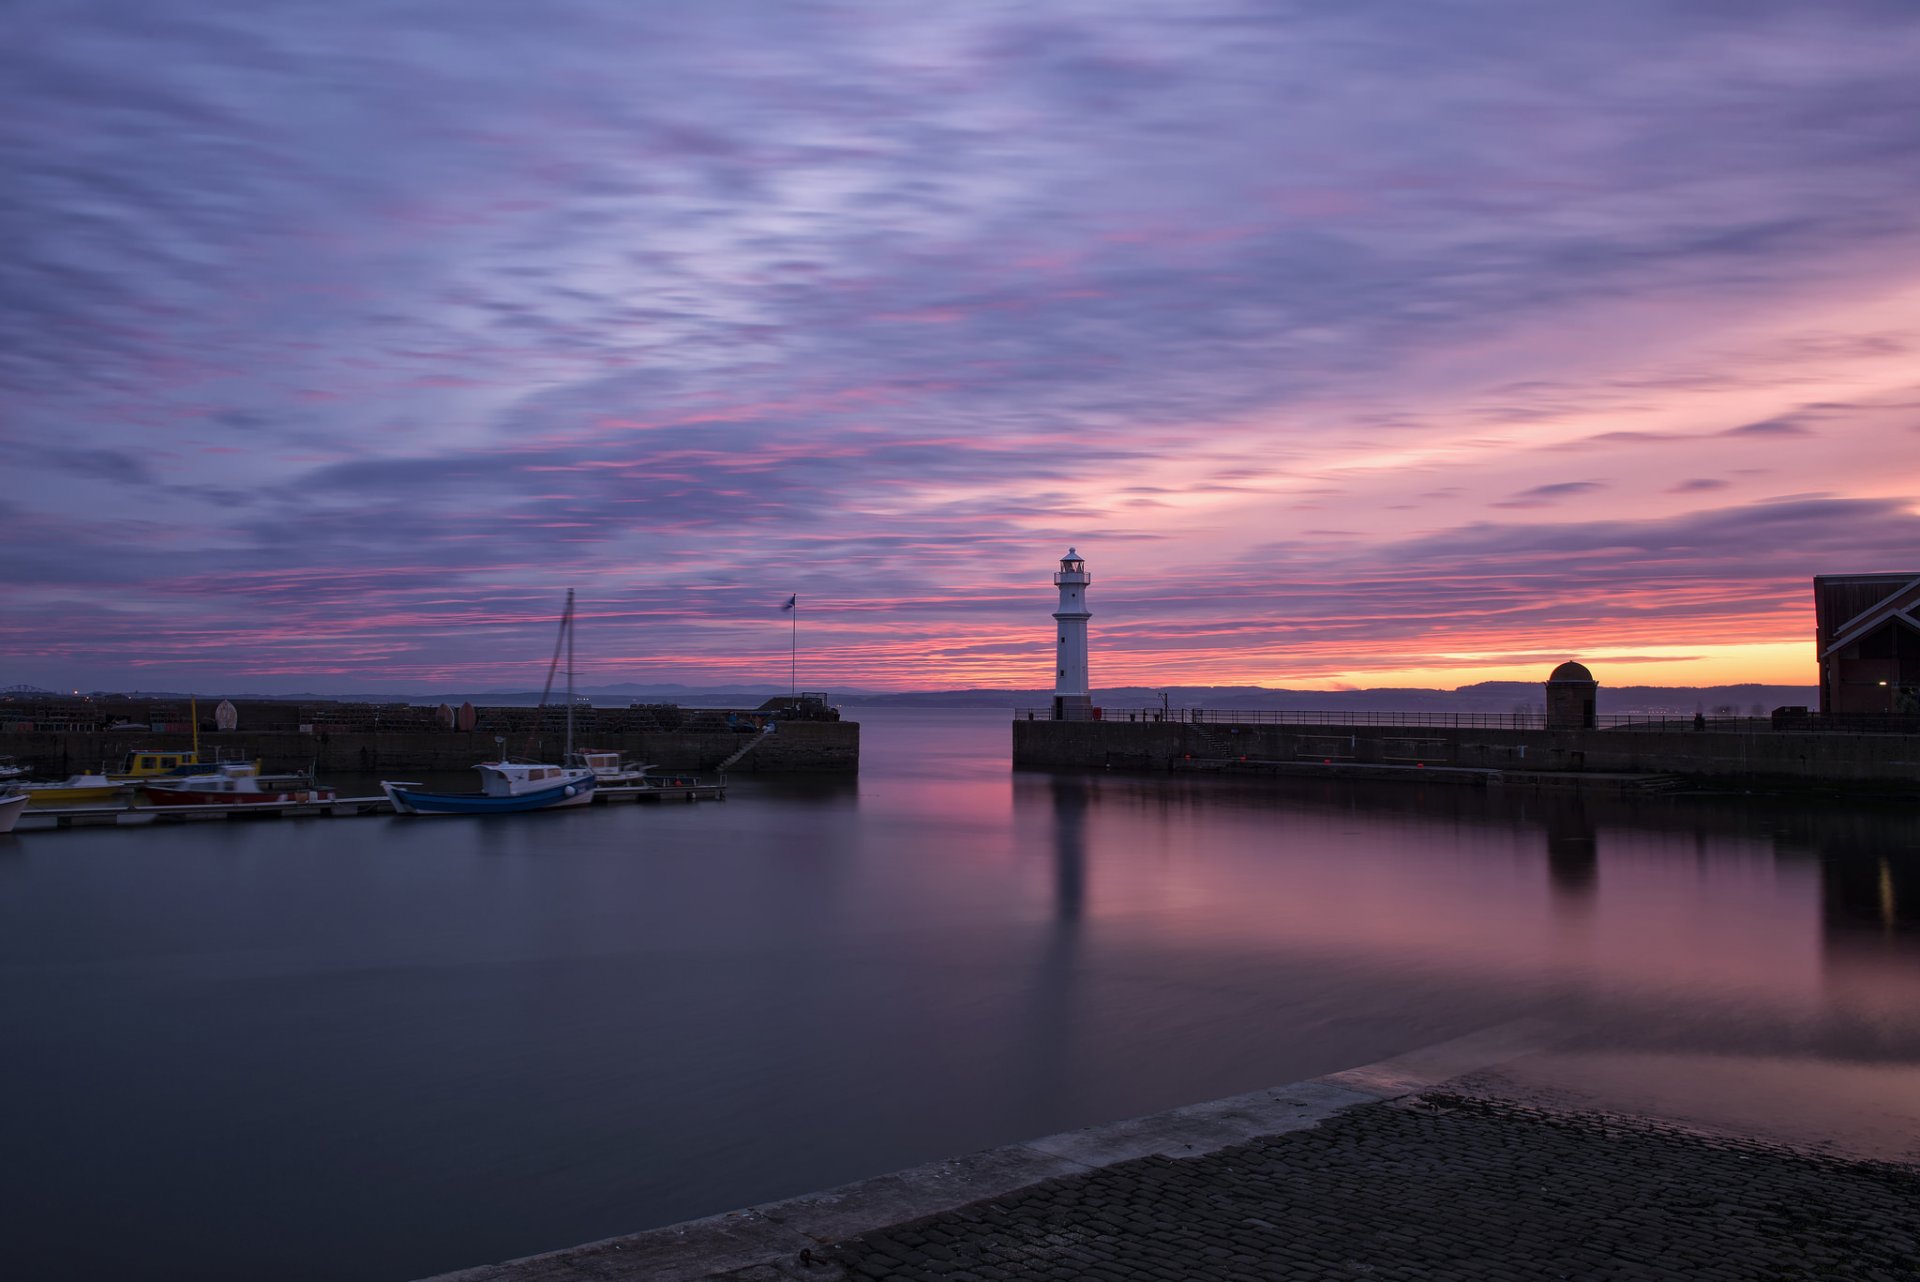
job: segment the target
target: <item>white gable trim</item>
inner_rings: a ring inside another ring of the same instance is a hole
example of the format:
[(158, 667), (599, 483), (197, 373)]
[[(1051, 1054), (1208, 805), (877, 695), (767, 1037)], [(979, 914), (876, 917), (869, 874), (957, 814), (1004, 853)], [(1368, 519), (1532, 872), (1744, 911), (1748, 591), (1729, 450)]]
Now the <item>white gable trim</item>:
[(1873, 607), (1852, 619), (1836, 630), (1835, 638), (1827, 647), (1822, 656), (1827, 658), (1889, 620), (1896, 618), (1920, 630), (1920, 618), (1914, 614), (1915, 607), (1920, 607), (1920, 577), (1917, 577)]

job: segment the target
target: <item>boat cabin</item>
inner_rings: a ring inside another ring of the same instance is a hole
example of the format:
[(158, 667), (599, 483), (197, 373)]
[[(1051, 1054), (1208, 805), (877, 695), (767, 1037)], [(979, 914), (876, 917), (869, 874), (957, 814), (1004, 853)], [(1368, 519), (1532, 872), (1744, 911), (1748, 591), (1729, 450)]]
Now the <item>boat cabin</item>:
[(133, 750), (125, 756), (119, 777), (137, 779), (209, 773), (214, 771), (258, 774), (259, 762), (205, 761), (195, 750)]
[(138, 778), (166, 775), (176, 773), (184, 767), (196, 767), (200, 764), (196, 753), (189, 751), (155, 751), (137, 750), (126, 754), (121, 773)]
[(287, 783), (303, 784), (307, 781), (301, 776), (260, 776), (253, 763), (223, 762), (210, 765), (198, 765), (176, 771), (173, 777), (157, 781), (152, 785), (198, 792), (236, 792), (259, 793)]
[(592, 780), (593, 774), (590, 770), (541, 764), (499, 762), (478, 764), (475, 768), (482, 773), (484, 795), (492, 797), (522, 796)]
[(652, 766), (625, 762), (618, 751), (584, 750), (571, 754), (567, 759), (567, 766), (589, 771), (600, 784), (616, 786), (632, 785), (644, 781)]

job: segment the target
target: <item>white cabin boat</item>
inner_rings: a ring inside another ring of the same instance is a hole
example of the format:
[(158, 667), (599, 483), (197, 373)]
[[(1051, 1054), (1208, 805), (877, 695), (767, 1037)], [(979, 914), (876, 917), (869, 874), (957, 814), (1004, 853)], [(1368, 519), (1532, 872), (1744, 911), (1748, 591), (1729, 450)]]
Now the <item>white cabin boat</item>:
[(0, 835), (11, 832), (19, 816), (26, 808), (29, 798), (25, 792), (8, 792), (0, 796)]
[(619, 752), (587, 750), (571, 754), (567, 765), (591, 770), (599, 786), (629, 786), (643, 782), (654, 765), (639, 765), (623, 761)]
[(525, 812), (590, 803), (597, 780), (590, 768), (504, 761), (477, 764), (474, 768), (482, 774), (482, 792), (470, 794), (431, 793), (411, 781), (383, 781), (381, 786), (399, 814), (479, 814)]

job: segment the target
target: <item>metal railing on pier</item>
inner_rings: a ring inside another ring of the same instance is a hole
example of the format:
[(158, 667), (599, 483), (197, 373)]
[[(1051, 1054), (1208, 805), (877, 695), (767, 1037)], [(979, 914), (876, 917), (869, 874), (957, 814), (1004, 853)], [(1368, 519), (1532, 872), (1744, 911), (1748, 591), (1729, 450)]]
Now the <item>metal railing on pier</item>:
[[(1307, 710), (1168, 708), (1104, 708), (1097, 709), (1093, 720), (1112, 722), (1166, 722), (1191, 724), (1246, 725), (1328, 725), (1528, 729), (1544, 728), (1544, 714), (1528, 712), (1510, 713), (1462, 713)], [(1020, 708), (1015, 710), (1015, 720), (1051, 720), (1053, 714), (1050, 708)]]
[[(1210, 709), (1149, 706), (1145, 708), (1096, 708), (1091, 719), (1104, 722), (1143, 723), (1163, 722), (1204, 725), (1272, 725), (1441, 728), (1503, 730), (1535, 730), (1548, 728), (1542, 711), (1470, 712), (1291, 709)], [(1826, 716), (1794, 713), (1756, 716), (1645, 714), (1610, 714), (1596, 717), (1596, 729), (1759, 734), (1781, 731), (1842, 734), (1920, 734), (1920, 717), (1905, 715)], [(1053, 720), (1051, 707), (1015, 708), (1014, 720)]]
[[(195, 717), (188, 702), (107, 697), (0, 697), (0, 734), (44, 732), (85, 733), (125, 730), (130, 735), (193, 733)], [(446, 705), (330, 701), (311, 703), (243, 699), (237, 703), (238, 729), (246, 733), (379, 734), (436, 732), (454, 727), (459, 712)], [(832, 721), (840, 717), (823, 693), (805, 693), (779, 702), (790, 706), (747, 708), (684, 707), (666, 703), (609, 707), (578, 703), (573, 710), (576, 735), (664, 732), (755, 732), (768, 721)], [(565, 702), (544, 706), (472, 706), (472, 732), (510, 736), (563, 732), (567, 717)], [(201, 734), (218, 733), (213, 707), (203, 701), (198, 709)]]

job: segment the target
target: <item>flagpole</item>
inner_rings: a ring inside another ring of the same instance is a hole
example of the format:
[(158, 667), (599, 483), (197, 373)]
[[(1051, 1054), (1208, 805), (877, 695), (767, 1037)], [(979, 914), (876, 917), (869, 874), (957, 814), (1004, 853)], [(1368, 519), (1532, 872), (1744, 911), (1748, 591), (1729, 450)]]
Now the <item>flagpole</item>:
[(790, 632), (790, 701), (797, 699), (797, 631), (798, 609), (796, 592), (793, 596), (793, 604)]

